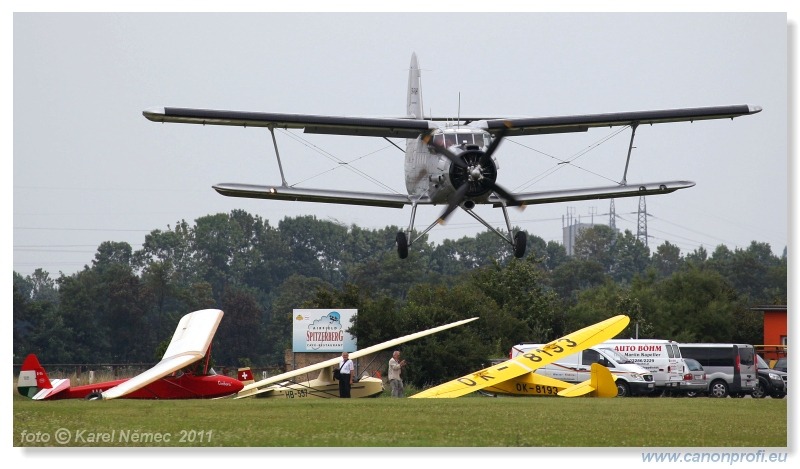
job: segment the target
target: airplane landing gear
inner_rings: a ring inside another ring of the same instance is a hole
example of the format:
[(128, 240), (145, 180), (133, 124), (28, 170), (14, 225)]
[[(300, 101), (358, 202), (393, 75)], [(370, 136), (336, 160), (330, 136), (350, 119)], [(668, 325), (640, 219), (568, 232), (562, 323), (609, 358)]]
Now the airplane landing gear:
[(396, 239), (397, 251), (400, 259), (405, 259), (408, 255), (408, 240), (405, 233), (401, 231), (397, 233)]
[(527, 245), (527, 236), (524, 231), (520, 231), (515, 234), (514, 239), (513, 247), (514, 251), (514, 256), (519, 259), (523, 257), (525, 253)]

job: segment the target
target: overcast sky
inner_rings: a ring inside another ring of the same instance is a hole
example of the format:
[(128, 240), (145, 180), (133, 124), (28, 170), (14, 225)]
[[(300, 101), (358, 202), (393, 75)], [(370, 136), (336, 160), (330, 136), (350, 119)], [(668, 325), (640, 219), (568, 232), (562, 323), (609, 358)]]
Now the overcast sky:
[[(410, 210), (225, 198), (210, 187), (217, 182), (281, 183), (271, 141), (267, 130), (153, 123), (141, 116), (144, 108), (170, 106), (331, 115), (398, 116), (404, 112), (408, 64), (415, 51), (423, 70), (422, 89), (425, 112), (454, 115), (461, 114), (503, 116), (549, 116), (736, 104), (761, 105), (762, 113), (730, 120), (658, 125), (638, 129), (628, 183), (691, 179), (697, 186), (673, 194), (646, 198), (650, 249), (668, 240), (687, 254), (701, 246), (711, 251), (719, 244), (745, 249), (752, 240), (769, 243), (777, 255), (787, 246), (787, 20), (785, 14), (684, 13), (592, 14), (453, 14), (302, 14), (18, 13), (14, 15), (13, 270), (27, 276), (37, 268), (70, 274), (89, 264), (101, 241), (124, 241), (139, 249), (147, 233), (206, 215), (243, 209), (276, 225), (286, 216), (308, 215), (371, 228), (409, 224)], [(508, 189), (541, 190), (612, 184), (622, 179), (630, 131), (595, 129), (583, 135), (509, 138), (498, 151), (499, 183)], [(308, 135), (276, 133), (289, 184), (381, 192), (382, 187), (324, 156), (327, 152), (403, 194), (403, 153), (381, 138)], [(565, 216), (584, 222), (609, 223), (609, 200), (530, 207), (522, 213), (511, 210), (512, 223), (548, 241), (561, 241)], [(485, 228), (460, 212), (429, 234), (433, 241), (475, 235)], [(616, 199), (617, 228), (637, 231), (638, 198)], [(424, 228), (437, 217), (443, 207), (426, 207), (417, 213), (417, 228)], [(501, 211), (487, 207), (478, 210), (493, 224), (502, 225)], [(572, 165), (556, 165), (579, 156)]]

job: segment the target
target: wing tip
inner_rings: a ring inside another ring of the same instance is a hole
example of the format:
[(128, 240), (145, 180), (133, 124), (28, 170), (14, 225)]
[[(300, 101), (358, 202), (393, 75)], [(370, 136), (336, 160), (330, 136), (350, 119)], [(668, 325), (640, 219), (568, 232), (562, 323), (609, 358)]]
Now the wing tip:
[(153, 108), (149, 108), (143, 111), (143, 115), (149, 120), (156, 122), (163, 122), (166, 113), (164, 107), (155, 107)]

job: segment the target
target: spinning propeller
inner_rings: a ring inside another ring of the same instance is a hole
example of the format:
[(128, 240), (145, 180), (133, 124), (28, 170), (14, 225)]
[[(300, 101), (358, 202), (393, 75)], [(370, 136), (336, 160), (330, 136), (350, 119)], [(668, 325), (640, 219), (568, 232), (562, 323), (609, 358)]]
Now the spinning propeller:
[(509, 206), (521, 205), (511, 194), (495, 182), (497, 177), (497, 169), (491, 157), (507, 133), (507, 128), (503, 128), (497, 134), (485, 152), (477, 149), (473, 149), (468, 146), (464, 151), (457, 155), (442, 145), (434, 144), (436, 151), (449, 159), (452, 163), (450, 170), (450, 179), (453, 186), (457, 190), (448, 198), (448, 205), (439, 218), (439, 223), (443, 223), (455, 209), (466, 201), (468, 197), (477, 197), (492, 191), (504, 198)]

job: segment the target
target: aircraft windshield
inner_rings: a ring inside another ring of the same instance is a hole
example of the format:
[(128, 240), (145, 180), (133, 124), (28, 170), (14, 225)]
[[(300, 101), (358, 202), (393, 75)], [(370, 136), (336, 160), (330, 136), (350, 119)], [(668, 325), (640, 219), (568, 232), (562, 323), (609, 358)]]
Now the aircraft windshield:
[(443, 146), (447, 148), (457, 145), (476, 145), (482, 149), (487, 147), (490, 142), (490, 138), (489, 134), (483, 132), (479, 133), (471, 132), (459, 132), (455, 133), (443, 133), (434, 135), (433, 140), (433, 146)]

